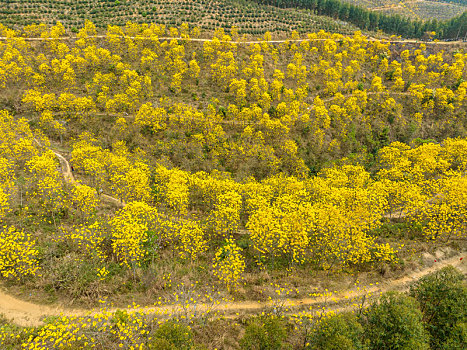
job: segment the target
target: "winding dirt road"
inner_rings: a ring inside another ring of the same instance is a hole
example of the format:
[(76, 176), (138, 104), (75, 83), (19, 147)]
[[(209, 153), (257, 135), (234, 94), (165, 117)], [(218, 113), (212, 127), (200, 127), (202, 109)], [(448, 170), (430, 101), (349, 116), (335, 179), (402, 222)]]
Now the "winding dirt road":
[[(98, 39), (115, 38), (137, 40), (173, 41), (174, 40), (192, 42), (212, 42), (214, 39), (198, 38), (166, 37), (123, 36), (117, 35), (113, 35), (109, 36), (105, 35), (95, 35), (86, 37), (86, 39)], [(429, 42), (411, 39), (403, 40), (379, 39), (369, 37), (367, 41), (381, 41), (393, 43), (407, 43), (420, 44), (422, 43), (430, 45), (448, 45), (467, 44), (461, 40), (456, 41), (436, 41)], [(78, 37), (68, 36), (67, 37), (47, 38), (17, 37), (0, 37), (0, 40), (4, 41), (21, 39), (25, 41), (69, 41), (78, 40)], [(294, 42), (298, 43), (303, 42), (322, 41), (331, 40), (328, 38), (318, 38), (314, 39), (299, 39), (277, 40), (266, 41), (271, 44), (279, 44), (287, 42)], [(242, 45), (259, 44), (265, 42), (264, 40), (242, 41), (229, 41), (217, 40), (221, 43), (226, 43)], [(337, 39), (334, 41), (338, 41), (342, 39)]]
[[(281, 307), (293, 311), (298, 311), (311, 308), (325, 304), (331, 306), (334, 311), (341, 311), (350, 309), (349, 300), (359, 298), (369, 294), (375, 295), (389, 291), (404, 291), (408, 289), (410, 283), (426, 275), (436, 271), (446, 266), (451, 265), (459, 269), (463, 274), (467, 276), (467, 269), (464, 258), (466, 251), (446, 259), (437, 259), (432, 266), (411, 272), (400, 278), (389, 280), (377, 285), (373, 284), (365, 288), (344, 290), (327, 297), (307, 297), (296, 299), (273, 300), (267, 302), (247, 301), (224, 303), (215, 306), (201, 303), (196, 306), (197, 312), (212, 310), (221, 312), (228, 316), (232, 316), (237, 313), (258, 313), (265, 310), (270, 309), (280, 302)], [(41, 325), (43, 316), (86, 316), (100, 313), (102, 311), (68, 308), (62, 305), (53, 306), (36, 304), (19, 299), (8, 294), (5, 290), (0, 290), (0, 313), (17, 324), (23, 326), (36, 326)], [(147, 314), (167, 315), (179, 311), (181, 306), (168, 304), (158, 306), (134, 308), (125, 308), (129, 312), (143, 312)], [(65, 180), (73, 183), (77, 183), (72, 173), (70, 164), (64, 156), (54, 151), (60, 162)], [(120, 202), (115, 198), (105, 195), (110, 200)], [(123, 308), (115, 308), (107, 311), (112, 312)], [(39, 141), (35, 141), (40, 145)]]
[[(259, 125), (263, 124), (259, 121), (244, 121), (236, 120), (223, 119), (219, 120), (213, 121), (214, 124), (220, 124), (224, 125), (244, 127), (248, 125)], [(366, 92), (366, 96), (376, 96), (383, 95), (383, 97), (391, 95), (392, 96), (402, 96), (409, 97), (413, 95), (409, 92), (387, 91), (373, 91), (363, 90)], [(91, 115), (95, 117), (103, 117), (124, 118), (130, 120), (134, 120), (137, 116), (133, 114), (118, 114), (114, 113), (92, 112), (87, 112)], [(346, 94), (337, 95), (329, 97), (323, 98), (322, 97), (322, 101), (326, 103), (338, 99), (342, 98), (346, 99), (350, 97), (357, 97), (352, 93), (348, 93)], [(191, 117), (187, 118), (183, 115), (179, 115), (179, 122), (205, 122), (209, 121), (205, 118), (197, 118)], [(54, 112), (53, 115), (54, 117), (63, 116), (65, 112)], [(313, 101), (307, 108), (305, 109), (309, 111), (314, 109)], [(310, 100), (314, 101), (315, 98), (320, 96), (319, 95), (309, 96)], [(59, 158), (61, 156), (55, 152), (55, 153)]]
[[(326, 304), (330, 305), (334, 311), (345, 310), (349, 309), (348, 301), (357, 298), (370, 294), (375, 295), (382, 292), (393, 291), (404, 291), (408, 289), (410, 283), (426, 275), (449, 265), (456, 267), (466, 275), (467, 270), (464, 259), (465, 253), (443, 260), (437, 261), (433, 266), (412, 272), (403, 277), (388, 281), (378, 285), (372, 285), (366, 288), (353, 289), (341, 291), (331, 297), (319, 297), (313, 298), (307, 297), (300, 299), (286, 299), (281, 302), (281, 307), (294, 311), (298, 311)], [(54, 306), (40, 305), (17, 299), (0, 289), (0, 313), (17, 324), (23, 326), (36, 326), (41, 325), (43, 316), (84, 316), (98, 314), (102, 311), (67, 308), (61, 305)], [(273, 300), (268, 302), (245, 301), (239, 302), (223, 303), (214, 307), (210, 304), (198, 304), (196, 310), (200, 312), (210, 310), (222, 312), (228, 317), (240, 313), (259, 313), (273, 307), (278, 302)], [(162, 305), (161, 306), (132, 308), (126, 308), (127, 312), (142, 312), (146, 314), (168, 315), (181, 309), (179, 305)], [(107, 311), (112, 312), (123, 308), (114, 308)], [(332, 303), (329, 302), (332, 297)]]

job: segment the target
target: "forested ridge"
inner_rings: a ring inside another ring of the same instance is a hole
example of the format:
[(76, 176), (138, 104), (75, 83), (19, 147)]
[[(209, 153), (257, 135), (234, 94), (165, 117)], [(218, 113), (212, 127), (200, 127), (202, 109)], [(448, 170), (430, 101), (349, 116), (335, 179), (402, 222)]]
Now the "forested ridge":
[(428, 21), (414, 20), (396, 15), (387, 15), (371, 11), (360, 6), (350, 4), (337, 0), (252, 0), (258, 3), (285, 8), (302, 8), (311, 10), (318, 14), (349, 22), (364, 30), (376, 31), (379, 30), (389, 34), (393, 34), (411, 38), (422, 38), (426, 32), (435, 32), (437, 38), (445, 39), (462, 38), (467, 35), (467, 11), (457, 17), (443, 22), (435, 20)]
[(237, 27), (240, 33), (251, 34), (263, 34), (267, 31), (285, 33), (296, 30), (302, 33), (323, 30), (348, 34), (357, 29), (353, 26), (340, 24), (326, 16), (316, 16), (307, 11), (296, 9), (283, 9), (271, 6), (264, 6), (251, 1), (237, 0), (155, 0), (124, 0), (118, 1), (96, 0), (65, 0), (59, 1), (37, 0), (5, 0), (0, 7), (0, 23), (15, 29), (27, 25), (41, 23), (52, 25), (59, 21), (67, 28), (76, 30), (82, 26), (85, 20), (90, 20), (99, 28), (104, 29), (109, 25), (124, 25), (129, 21), (140, 23), (152, 23), (169, 26), (179, 26), (183, 23), (198, 27), (204, 31), (213, 31), (219, 28), (228, 29), (232, 27)]
[[(268, 31), (285, 34), (293, 30), (304, 33), (322, 30), (344, 34), (349, 34), (358, 29), (372, 31), (380, 30), (385, 33), (399, 35), (412, 38), (423, 38), (426, 32), (437, 32), (436, 38), (444, 39), (463, 38), (467, 30), (467, 19), (465, 14), (451, 18), (448, 13), (452, 15), (459, 12), (442, 12), (446, 21), (437, 20), (441, 11), (447, 10), (443, 3), (419, 2), (427, 8), (414, 11), (412, 6), (407, 7), (402, 1), (397, 7), (402, 14), (389, 14), (365, 8), (365, 2), (355, 4), (337, 0), (199, 0), (195, 1), (183, 0), (137, 0), (131, 1), (81, 0), (77, 1), (71, 0), (54, 1), (42, 0), (5, 0), (0, 7), (0, 23), (15, 28), (27, 25), (41, 23), (52, 25), (59, 21), (67, 28), (76, 30), (83, 25), (86, 19), (93, 21), (97, 27), (103, 29), (110, 25), (123, 25), (129, 21), (140, 23), (152, 23), (169, 26), (179, 26), (183, 23), (187, 23), (191, 26), (196, 26), (205, 31), (214, 31), (220, 28), (229, 29), (236, 26), (241, 34), (263, 34)], [(454, 6), (460, 11), (462, 3)], [(388, 6), (387, 11), (393, 12), (392, 6)]]
[[(467, 0), (437, 0), (437, 1), (449, 3), (461, 4), (462, 5), (467, 5)], [(436, 1), (434, 0), (428, 0), (431, 1)]]

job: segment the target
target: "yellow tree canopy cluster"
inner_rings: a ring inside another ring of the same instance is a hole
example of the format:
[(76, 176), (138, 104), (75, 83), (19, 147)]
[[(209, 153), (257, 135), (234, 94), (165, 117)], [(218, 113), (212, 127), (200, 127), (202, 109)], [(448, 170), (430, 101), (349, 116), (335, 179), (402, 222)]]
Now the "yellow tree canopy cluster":
[[(324, 169), (316, 176), (303, 179), (281, 175), (267, 178), (261, 181), (250, 178), (242, 182), (234, 181), (227, 173), (215, 172), (211, 174), (203, 172), (192, 173), (175, 168), (170, 169), (160, 164), (150, 170), (154, 175), (153, 200), (149, 201), (145, 210), (151, 211), (154, 205), (179, 218), (174, 224), (158, 215), (151, 216), (152, 223), (142, 225), (134, 245), (140, 247), (148, 230), (154, 230), (161, 240), (178, 247), (181, 257), (192, 259), (207, 249), (206, 242), (221, 237), (230, 239), (242, 232), (249, 235), (259, 263), (268, 259), (286, 258), (290, 264), (313, 262), (325, 268), (366, 263), (374, 261), (390, 261), (394, 259), (398, 248), (381, 242), (372, 232), (390, 217), (401, 217), (421, 223), (428, 238), (445, 238), (462, 235), (465, 224), (466, 194), (455, 188), (464, 188), (467, 153), (467, 141), (463, 139), (446, 139), (442, 144), (426, 143), (413, 147), (397, 142), (381, 149), (377, 156), (377, 166), (379, 170), (374, 177), (362, 166), (344, 159), (341, 165), (335, 165)], [(199, 223), (188, 219), (192, 210), (206, 218)], [(132, 253), (132, 260), (139, 260), (145, 253)], [(127, 153), (126, 158), (131, 159), (138, 155)], [(132, 235), (122, 233), (121, 240)], [(247, 230), (242, 231), (242, 219)], [(110, 179), (108, 186), (116, 186)], [(139, 225), (131, 224), (133, 228)]]
[[(248, 44), (233, 40), (234, 34), (218, 29), (209, 42), (190, 41), (190, 31), (180, 30), (185, 40), (165, 40), (164, 35), (179, 34), (178, 29), (155, 25), (128, 23), (124, 27), (110, 26), (99, 38), (93, 23), (87, 21), (74, 40), (25, 41), (23, 37), (61, 38), (68, 35), (61, 24), (48, 28), (43, 25), (29, 26), (17, 31), (0, 28), (10, 39), (0, 43), (0, 85), (15, 93), (16, 103), (38, 120), (42, 128), (52, 137), (64, 137), (69, 127), (82, 123), (107, 125), (99, 130), (111, 138), (110, 144), (125, 139), (143, 138), (149, 155), (161, 153), (177, 166), (186, 165), (176, 154), (183, 151), (191, 154), (190, 170), (200, 170), (199, 163), (207, 163), (208, 170), (219, 169), (262, 177), (284, 172), (301, 177), (312, 166), (320, 167), (328, 160), (359, 152), (371, 157), (389, 140), (425, 138), (441, 132), (440, 137), (457, 136), (457, 130), (465, 129), (465, 119), (467, 84), (466, 52), (446, 52), (423, 45), (408, 45), (398, 54), (389, 42), (370, 40), (359, 32), (349, 36), (324, 32), (310, 33), (300, 41), (269, 42), (270, 33), (256, 43)], [(141, 197), (131, 200), (147, 200)]]
[(16, 120), (6, 111), (0, 111), (0, 237), (0, 275), (5, 278), (20, 279), (30, 275), (36, 275), (39, 269), (38, 252), (35, 240), (27, 233), (13, 226), (6, 225), (9, 213), (14, 207), (14, 199), (19, 193), (22, 202), (24, 193), (19, 190), (17, 184), (21, 175), (20, 170), (33, 169), (37, 173), (47, 174), (51, 169), (31, 166), (38, 157), (40, 153), (28, 124), (24, 119)]
[[(52, 27), (37, 25), (14, 31), (0, 25), (0, 34), (9, 38), (0, 42), (0, 86), (15, 116), (0, 110), (0, 218), (10, 218), (13, 201), (31, 206), (30, 211), (56, 223), (75, 210), (82, 221), (63, 230), (63, 237), (88, 253), (89, 249), (100, 249), (103, 235), (111, 240), (110, 254), (124, 266), (140, 266), (157, 249), (169, 246), (183, 259), (194, 260), (210, 248), (219, 249), (219, 239), (232, 240), (245, 233), (258, 264), (285, 259), (290, 265), (313, 263), (325, 269), (379, 261), (392, 261), (399, 247), (388, 245), (374, 233), (384, 220), (396, 217), (420, 223), (427, 238), (447, 239), (465, 232), (465, 180), (467, 157), (466, 138), (454, 138), (463, 133), (466, 127), (467, 54), (461, 50), (447, 52), (422, 45), (407, 45), (399, 55), (389, 42), (370, 40), (359, 32), (351, 36), (321, 32), (309, 34), (300, 41), (271, 42), (269, 34), (257, 42), (232, 41), (235, 34), (217, 30), (210, 41), (190, 41), (190, 30), (181, 29), (184, 40), (164, 39), (164, 35), (179, 35), (178, 29), (130, 22), (123, 27), (111, 26), (100, 36), (92, 22), (86, 22), (73, 39), (61, 41), (67, 34), (60, 23)], [(71, 151), (70, 161), (80, 182), (70, 185), (63, 182), (60, 161), (41, 132)], [(122, 209), (93, 224), (103, 193), (117, 198)], [(236, 272), (241, 270), (242, 250), (232, 247), (238, 258)], [(48, 40), (24, 40), (32, 36)], [(38, 127), (34, 136), (29, 125)]]
[(130, 154), (124, 142), (117, 142), (112, 145), (112, 151), (104, 150), (95, 144), (95, 139), (90, 138), (86, 133), (82, 138), (74, 144), (71, 161), (76, 171), (84, 174), (89, 177), (89, 184), (100, 191), (105, 189), (123, 201), (148, 201), (150, 197), (149, 181), (150, 177), (149, 169), (145, 162), (140, 157)]
[(238, 247), (232, 239), (227, 239), (221, 247), (216, 252), (213, 264), (214, 274), (221, 282), (230, 288), (236, 286), (240, 281), (245, 268), (245, 264), (244, 259), (241, 253), (241, 248)]

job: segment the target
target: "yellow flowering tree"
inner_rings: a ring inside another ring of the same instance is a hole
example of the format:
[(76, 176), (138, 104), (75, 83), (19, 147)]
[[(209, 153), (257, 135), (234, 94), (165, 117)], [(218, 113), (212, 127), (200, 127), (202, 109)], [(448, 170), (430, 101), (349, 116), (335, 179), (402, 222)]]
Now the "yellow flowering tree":
[(99, 204), (99, 200), (97, 196), (97, 191), (93, 188), (86, 185), (79, 184), (74, 186), (71, 192), (71, 199), (76, 208), (81, 214), (84, 217), (88, 216), (94, 213)]
[(238, 247), (233, 239), (227, 239), (222, 247), (219, 248), (216, 253), (213, 264), (213, 272), (220, 282), (230, 288), (232, 288), (240, 282), (243, 273), (245, 269), (245, 264), (244, 259), (241, 253), (241, 248)]
[(240, 194), (234, 191), (229, 191), (218, 196), (216, 205), (209, 215), (208, 220), (210, 226), (214, 233), (221, 236), (229, 236), (237, 232), (240, 222), (240, 212), (242, 208), (242, 198)]
[(208, 248), (207, 244), (207, 240), (205, 238), (204, 232), (198, 223), (194, 221), (186, 221), (184, 220), (181, 224), (180, 229), (178, 233), (178, 242), (177, 247), (179, 251), (180, 257), (183, 259), (189, 259), (193, 261), (201, 254), (205, 252)]
[(147, 253), (143, 245), (148, 241), (148, 233), (154, 226), (156, 220), (157, 214), (156, 210), (143, 202), (129, 202), (123, 209), (119, 210), (116, 214), (110, 221), (112, 233), (112, 245), (114, 252), (122, 265), (129, 267), (139, 266)]
[(30, 275), (37, 275), (39, 268), (39, 264), (38, 257), (39, 253), (30, 235), (18, 230), (12, 226), (0, 228), (0, 275), (5, 278), (14, 279), (21, 279)]

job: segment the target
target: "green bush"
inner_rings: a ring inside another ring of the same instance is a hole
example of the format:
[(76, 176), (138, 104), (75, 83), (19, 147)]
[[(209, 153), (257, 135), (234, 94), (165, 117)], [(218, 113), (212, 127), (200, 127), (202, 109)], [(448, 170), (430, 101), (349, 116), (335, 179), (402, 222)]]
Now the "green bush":
[(269, 316), (267, 317), (257, 317), (250, 322), (246, 328), (244, 337), (240, 341), (241, 349), (248, 350), (274, 350), (287, 349), (287, 345), (284, 342), (287, 336), (287, 332), (285, 323), (283, 319), (276, 316)]
[(192, 348), (193, 344), (193, 337), (191, 329), (187, 326), (176, 322), (177, 321), (168, 321), (159, 326), (152, 337), (153, 339), (149, 346), (150, 349), (168, 349), (187, 350)]
[(177, 348), (167, 340), (166, 339), (158, 338), (153, 338), (148, 344), (148, 349), (155, 350), (177, 350)]
[(322, 320), (309, 336), (307, 350), (337, 350), (341, 349), (352, 350), (357, 350), (366, 349), (364, 343), (363, 328), (356, 318), (354, 314), (346, 313), (334, 316)]
[(449, 336), (446, 341), (441, 347), (442, 350), (450, 350), (467, 349), (467, 323), (463, 322), (465, 323), (460, 323), (455, 326), (451, 331)]
[(423, 277), (412, 286), (410, 290), (410, 295), (418, 300), (426, 327), (431, 335), (431, 347), (437, 349), (441, 347), (451, 335), (454, 328), (459, 322), (466, 322), (467, 289), (462, 283), (464, 276), (452, 266), (448, 266), (432, 274)]
[(418, 308), (418, 304), (416, 300), (403, 294), (393, 293), (387, 293), (381, 297), (379, 302), (376, 302), (369, 307), (365, 313), (366, 319), (364, 323), (365, 335), (369, 343), (370, 349), (379, 350), (391, 350), (395, 349), (414, 350), (420, 350), (429, 349), (429, 335), (424, 328), (422, 321), (422, 314)]

